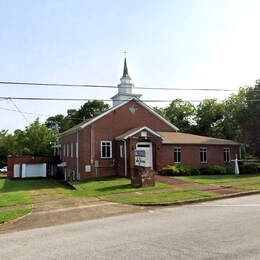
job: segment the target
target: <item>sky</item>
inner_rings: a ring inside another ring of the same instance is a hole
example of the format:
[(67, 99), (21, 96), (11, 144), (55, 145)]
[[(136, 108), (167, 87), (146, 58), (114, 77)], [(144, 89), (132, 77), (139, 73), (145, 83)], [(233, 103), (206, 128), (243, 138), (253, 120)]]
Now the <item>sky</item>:
[[(256, 0), (133, 0), (76, 0), (52, 0), (38, 1), (0, 0), (0, 81), (19, 81), (82, 84), (118, 85), (122, 75), (124, 55), (122, 51), (127, 50), (127, 57), (129, 73), (136, 87), (204, 88), (222, 88), (236, 90), (247, 85), (253, 86), (256, 80), (260, 78), (260, 36), (259, 32), (260, 20), (260, 1)], [(10, 133), (16, 129), (23, 129), (39, 115), (40, 121), (44, 122), (48, 116), (60, 113), (66, 114), (67, 109), (80, 107), (84, 102), (38, 101), (15, 101), (14, 105), (11, 101), (0, 100), (1, 129), (8, 129)], [(117, 93), (117, 89), (104, 89), (82, 88), (26, 86), (0, 85), (0, 96), (27, 97), (44, 97), (102, 99), (108, 99)], [(224, 99), (234, 92), (142, 90), (138, 89), (134, 91), (141, 94), (143, 99), (170, 99), (181, 98), (187, 100), (210, 98)], [(15, 110), (15, 105), (21, 110), (35, 115), (26, 115), (26, 119), (18, 112), (4, 110), (3, 108)], [(151, 103), (152, 106), (166, 106), (168, 103)]]

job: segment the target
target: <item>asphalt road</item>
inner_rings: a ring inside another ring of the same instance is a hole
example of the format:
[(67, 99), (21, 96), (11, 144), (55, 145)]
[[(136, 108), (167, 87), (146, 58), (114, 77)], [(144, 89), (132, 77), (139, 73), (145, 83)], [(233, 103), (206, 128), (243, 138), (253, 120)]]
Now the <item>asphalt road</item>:
[(254, 195), (199, 204), (170, 208), (157, 209), (144, 212), (123, 215), (63, 225), (18, 232), (0, 235), (0, 259), (102, 259), (228, 259), (260, 259), (260, 195)]

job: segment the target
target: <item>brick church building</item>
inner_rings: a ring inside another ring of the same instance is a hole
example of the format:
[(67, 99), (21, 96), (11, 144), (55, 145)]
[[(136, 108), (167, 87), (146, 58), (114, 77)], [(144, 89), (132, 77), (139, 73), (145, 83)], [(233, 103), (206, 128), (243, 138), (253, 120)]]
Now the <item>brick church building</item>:
[(160, 172), (164, 166), (181, 163), (187, 165), (198, 167), (202, 167), (206, 165), (224, 165), (234, 159), (236, 154), (239, 154), (240, 144), (233, 141), (189, 134), (179, 132), (179, 129), (162, 117), (140, 99), (141, 95), (132, 93), (133, 88), (125, 59), (123, 74), (121, 82), (118, 86), (118, 93), (111, 98), (113, 102), (113, 107), (100, 115), (91, 119), (85, 121), (71, 128), (60, 135), (59, 140), (61, 147), (61, 158), (62, 162), (60, 165), (63, 169), (65, 179), (75, 179), (82, 180), (93, 177), (100, 176), (118, 175), (130, 177), (133, 174), (135, 166), (140, 166), (149, 167), (155, 171)]

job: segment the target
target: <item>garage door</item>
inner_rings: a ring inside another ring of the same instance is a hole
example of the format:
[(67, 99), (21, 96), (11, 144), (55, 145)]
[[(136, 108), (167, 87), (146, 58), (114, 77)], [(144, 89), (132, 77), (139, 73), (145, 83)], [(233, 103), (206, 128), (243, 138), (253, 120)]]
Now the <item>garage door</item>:
[(35, 177), (46, 177), (46, 163), (41, 163), (43, 164), (22, 164), (22, 178)]

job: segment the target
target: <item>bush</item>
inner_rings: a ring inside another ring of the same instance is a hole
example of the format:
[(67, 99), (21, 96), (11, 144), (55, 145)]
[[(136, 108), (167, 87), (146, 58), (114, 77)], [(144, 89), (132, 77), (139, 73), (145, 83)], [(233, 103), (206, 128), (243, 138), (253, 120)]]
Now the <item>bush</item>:
[(186, 176), (195, 175), (199, 175), (199, 169), (190, 166), (179, 164), (176, 165), (169, 165), (165, 167), (164, 167), (162, 171), (163, 175), (172, 176)]
[(199, 169), (200, 170), (200, 174), (203, 175), (221, 175), (226, 174), (228, 173), (227, 168), (222, 166), (216, 165), (208, 165), (210, 166), (206, 166)]
[(255, 163), (240, 163), (239, 165), (239, 169), (241, 174), (251, 174), (258, 173), (259, 171), (259, 165), (258, 165)]
[[(234, 164), (228, 164), (226, 167), (217, 165), (209, 165), (204, 167), (198, 168), (180, 164), (175, 164), (177, 165), (169, 165), (163, 168), (162, 173), (163, 175), (170, 176), (183, 176), (204, 175), (219, 175), (230, 174), (234, 174)], [(257, 166), (256, 168), (252, 166), (240, 166), (240, 169), (241, 173), (256, 173)]]

